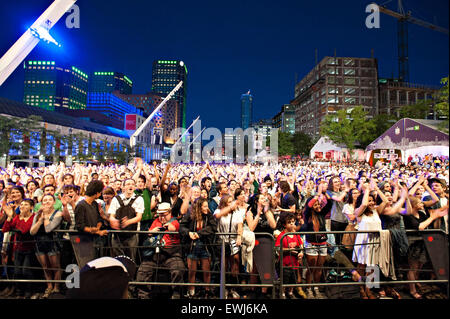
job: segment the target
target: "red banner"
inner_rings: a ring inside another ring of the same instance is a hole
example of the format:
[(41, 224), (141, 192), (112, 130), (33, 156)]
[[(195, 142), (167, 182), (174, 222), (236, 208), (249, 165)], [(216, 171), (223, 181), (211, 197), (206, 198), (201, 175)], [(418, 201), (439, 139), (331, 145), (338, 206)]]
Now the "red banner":
[(137, 121), (137, 117), (136, 114), (127, 114), (126, 116), (126, 120), (125, 129), (128, 130), (135, 130), (137, 129), (136, 125)]

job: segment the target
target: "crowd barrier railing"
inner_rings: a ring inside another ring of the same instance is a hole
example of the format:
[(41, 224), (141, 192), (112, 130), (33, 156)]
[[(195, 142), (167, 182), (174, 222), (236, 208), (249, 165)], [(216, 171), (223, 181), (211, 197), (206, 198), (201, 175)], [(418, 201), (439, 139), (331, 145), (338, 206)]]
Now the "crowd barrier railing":
[[(210, 264), (210, 274), (217, 276), (208, 283), (204, 282), (188, 282), (178, 283), (157, 281), (159, 280), (146, 282), (132, 281), (129, 284), (134, 287), (143, 286), (157, 286), (204, 287), (219, 288), (219, 299), (226, 299), (226, 288), (272, 288), (271, 294), (273, 299), (277, 298), (277, 294), (281, 299), (284, 288), (295, 287), (308, 287), (315, 286), (319, 287), (334, 286), (362, 285), (362, 282), (321, 282), (299, 283), (293, 284), (284, 282), (283, 259), (284, 252), (281, 243), (280, 247), (275, 247), (275, 239), (272, 233), (255, 233), (255, 236), (261, 236), (269, 239), (272, 247), (270, 258), (271, 258), (270, 267), (271, 278), (270, 283), (231, 283), (226, 281), (226, 275), (231, 273), (227, 268), (225, 249), (225, 242), (220, 240), (220, 236), (236, 235), (236, 233), (215, 233), (217, 240), (214, 245), (218, 252), (218, 256), (214, 256), (216, 264)], [(0, 279), (0, 282), (15, 283), (56, 283), (63, 284), (68, 282), (64, 279), (58, 280), (36, 279), (25, 279), (9, 278), (9, 274), (8, 269), (15, 267), (12, 265), (4, 265), (6, 272), (6, 279)], [(163, 234), (166, 235), (179, 235), (179, 232), (160, 232), (138, 231), (108, 230), (107, 241), (107, 246), (103, 246), (104, 249), (112, 249), (111, 241), (111, 237), (117, 234), (133, 233), (139, 236)], [(447, 280), (415, 280), (377, 281), (376, 283), (380, 285), (407, 284), (414, 283), (447, 284), (447, 298), (448, 296), (448, 277)], [(325, 234), (374, 233), (379, 235), (379, 231), (326, 231), (322, 232), (302, 232), (286, 233), (282, 235), (280, 242), (282, 243), (285, 236), (292, 235)], [(73, 241), (79, 235), (84, 234), (74, 230), (55, 230), (55, 233), (68, 234), (73, 247)], [(139, 255), (144, 246), (139, 244), (134, 247), (138, 254), (137, 259), (142, 261), (143, 257)], [(81, 259), (76, 248), (72, 249), (79, 267), (83, 266), (80, 262)], [(305, 262), (305, 266), (301, 265), (299, 266), (305, 268), (309, 271), (314, 268)], [(253, 276), (257, 277), (259, 274), (239, 273), (239, 275)], [(435, 232), (440, 230), (424, 230), (419, 233)], [(24, 267), (33, 270), (42, 270), (42, 268), (36, 267)], [(63, 272), (66, 270), (64, 269), (47, 268), (50, 270), (57, 270)], [(197, 268), (197, 273), (202, 274), (203, 270)], [(59, 241), (66, 241), (68, 240), (60, 237)], [(371, 245), (379, 244), (379, 242), (372, 242)], [(100, 247), (95, 247), (93, 242), (92, 249), (96, 249)], [(325, 266), (321, 266), (322, 270), (327, 268)], [(335, 244), (338, 248), (343, 245)], [(161, 267), (162, 271), (168, 268)], [(304, 254), (304, 259), (306, 262), (306, 254)], [(418, 231), (406, 231), (409, 233)], [(279, 260), (279, 268), (276, 267)], [(188, 269), (182, 269), (187, 273)], [(351, 270), (344, 267), (339, 268)], [(443, 247), (445, 250), (449, 247)], [(217, 261), (220, 267), (217, 267)]]
[[(279, 252), (280, 258), (280, 269), (279, 273), (280, 277), (279, 290), (279, 297), (281, 298), (285, 287), (309, 287), (313, 286), (317, 287), (336, 286), (343, 286), (360, 285), (365, 284), (358, 281), (350, 282), (340, 282), (332, 283), (328, 282), (316, 283), (313, 279), (311, 283), (307, 283), (285, 284), (283, 279), (283, 255), (284, 253), (283, 248), (281, 243), (279, 247), (274, 248)], [(449, 283), (448, 276), (446, 280), (440, 280), (436, 279), (432, 280), (400, 280), (384, 281), (376, 280), (372, 283), (380, 286), (396, 284), (395, 285), (417, 283), (440, 284), (447, 284), (447, 299), (449, 296)], [(309, 232), (292, 232), (283, 234), (279, 241), (282, 243), (284, 238), (289, 235), (298, 235), (302, 236), (310, 234), (312, 235), (321, 234), (363, 234), (361, 233), (373, 234), (380, 235), (380, 231), (360, 231), (357, 230), (353, 231), (331, 231)], [(336, 268), (349, 270), (356, 269), (356, 264), (353, 268), (341, 267), (326, 267), (322, 266), (318, 267), (313, 267), (309, 266), (306, 260), (306, 255), (304, 252), (303, 257), (305, 261), (307, 272), (314, 268), (326, 269), (327, 268)], [(445, 234), (444, 230), (438, 229), (428, 229), (420, 231), (412, 230), (406, 230), (406, 234), (417, 233), (435, 233), (437, 232)], [(376, 245), (380, 245), (380, 241), (375, 242), (371, 242), (372, 250)], [(338, 248), (343, 248), (345, 245), (334, 244)], [(446, 240), (447, 246), (442, 248), (448, 250), (448, 239)], [(369, 245), (367, 244), (353, 244), (352, 247), (360, 245)], [(410, 269), (397, 269), (397, 271), (406, 271)], [(306, 249), (304, 247), (298, 250), (305, 252)], [(328, 242), (327, 245), (332, 247)], [(350, 262), (354, 263), (351, 259)]]

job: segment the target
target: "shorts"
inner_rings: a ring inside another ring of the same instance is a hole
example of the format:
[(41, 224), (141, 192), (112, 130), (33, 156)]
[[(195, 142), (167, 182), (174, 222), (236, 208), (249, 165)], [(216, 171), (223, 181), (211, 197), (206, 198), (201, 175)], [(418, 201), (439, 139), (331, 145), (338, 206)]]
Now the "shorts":
[(205, 259), (207, 259), (211, 257), (211, 256), (207, 249), (205, 244), (199, 240), (197, 240), (193, 242), (191, 251), (187, 256), (187, 258), (194, 260)]
[(322, 245), (313, 244), (306, 242), (305, 245), (305, 254), (309, 256), (327, 256), (327, 246), (326, 244)]
[(53, 236), (41, 235), (36, 237), (36, 250), (35, 252), (37, 256), (44, 255), (53, 256), (59, 254), (61, 249), (60, 248), (60, 244)]
[(297, 282), (296, 270), (295, 270), (291, 268), (284, 268), (290, 266), (283, 266), (283, 284), (296, 284)]

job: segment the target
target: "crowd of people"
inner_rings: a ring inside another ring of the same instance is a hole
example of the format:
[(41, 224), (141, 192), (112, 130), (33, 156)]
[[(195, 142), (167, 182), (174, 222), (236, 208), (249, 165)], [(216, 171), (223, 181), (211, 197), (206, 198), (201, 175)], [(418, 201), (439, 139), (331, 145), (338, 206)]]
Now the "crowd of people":
[[(218, 298), (218, 288), (204, 284), (219, 283), (221, 248), (225, 246), (227, 283), (248, 285), (226, 289), (226, 297), (236, 299), (271, 295), (272, 287), (257, 287), (281, 276), (284, 284), (308, 284), (305, 288), (288, 286), (281, 293), (282, 298), (326, 299), (324, 291), (314, 284), (328, 281), (331, 275), (361, 282), (358, 287), (360, 297), (367, 300), (381, 297), (402, 298), (394, 284), (374, 290), (363, 284), (369, 268), (378, 266), (383, 279), (390, 281), (402, 276), (411, 281), (421, 278), (435, 279), (434, 271), (420, 272), (430, 259), (419, 231), (426, 229), (439, 229), (448, 235), (448, 158), (428, 156), (424, 158), (410, 158), (407, 163), (379, 163), (374, 168), (362, 162), (346, 163), (299, 161), (284, 161), (277, 164), (197, 164), (145, 163), (139, 158), (126, 165), (75, 165), (67, 167), (63, 164), (32, 168), (9, 165), (0, 171), (0, 215), (3, 279), (46, 279), (45, 288), (29, 282), (3, 283), (0, 298), (48, 298), (67, 289), (57, 281), (62, 278), (66, 266), (74, 263), (82, 267), (98, 257), (127, 256), (137, 264), (137, 272), (131, 281), (144, 282), (170, 281), (174, 286), (130, 285), (128, 296), (145, 299), (168, 293), (173, 298)], [(412, 298), (421, 299), (423, 295), (421, 284), (409, 283), (408, 291)], [(266, 264), (275, 254), (276, 268), (272, 275)], [(352, 233), (325, 233), (334, 231), (354, 231)], [(191, 283), (186, 288), (176, 283)], [(405, 274), (399, 273), (402, 268), (407, 270)]]

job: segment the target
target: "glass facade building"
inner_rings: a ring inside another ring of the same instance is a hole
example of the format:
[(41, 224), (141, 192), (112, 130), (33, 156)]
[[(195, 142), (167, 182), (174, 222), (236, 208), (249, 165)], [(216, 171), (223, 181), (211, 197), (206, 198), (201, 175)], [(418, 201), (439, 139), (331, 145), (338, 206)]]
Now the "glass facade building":
[(121, 122), (123, 127), (126, 114), (134, 114), (143, 115), (143, 111), (130, 104), (123, 100), (119, 97), (111, 93), (103, 93), (89, 92), (87, 106), (87, 110), (99, 112), (109, 118), (112, 122), (107, 124), (113, 126), (112, 123), (119, 121)]
[(241, 94), (241, 128), (244, 130), (250, 127), (252, 123), (252, 111), (253, 97), (250, 93), (250, 91), (245, 94)]
[(273, 128), (277, 128), (282, 132), (293, 134), (295, 133), (295, 108), (293, 105), (289, 104), (284, 104), (281, 108), (280, 112), (275, 115), (272, 119), (272, 124)]
[(114, 91), (118, 91), (122, 94), (132, 94), (132, 89), (133, 83), (127, 76), (122, 73), (118, 72), (102, 72), (98, 71), (91, 74), (89, 80), (89, 92), (98, 92), (111, 93)]
[(48, 110), (55, 111), (59, 108), (74, 109), (86, 109), (87, 101), (88, 79), (88, 75), (78, 68), (73, 66), (68, 67), (59, 65), (54, 61), (33, 61), (29, 60), (24, 62), (25, 75), (24, 84), (24, 91), (23, 102), (28, 105), (35, 106)]
[(186, 104), (187, 82), (187, 75), (188, 73), (187, 68), (183, 61), (175, 60), (156, 60), (153, 62), (152, 77), (152, 92), (167, 96), (180, 81), (184, 81), (181, 87), (174, 95), (173, 99), (177, 101), (178, 105), (177, 118), (178, 116), (177, 122), (181, 124), (182, 127), (186, 128)]

